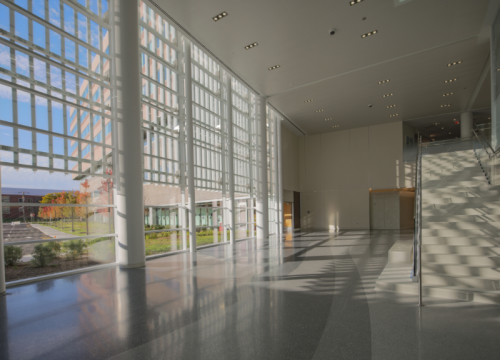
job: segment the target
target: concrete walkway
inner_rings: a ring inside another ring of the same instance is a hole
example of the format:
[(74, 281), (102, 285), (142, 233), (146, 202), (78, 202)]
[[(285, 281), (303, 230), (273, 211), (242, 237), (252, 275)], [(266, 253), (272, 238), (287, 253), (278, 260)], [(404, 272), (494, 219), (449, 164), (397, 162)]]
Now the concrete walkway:
[(75, 238), (79, 236), (69, 234), (46, 226), (35, 224), (31, 224), (32, 227), (41, 231), (45, 234), (53, 238)]

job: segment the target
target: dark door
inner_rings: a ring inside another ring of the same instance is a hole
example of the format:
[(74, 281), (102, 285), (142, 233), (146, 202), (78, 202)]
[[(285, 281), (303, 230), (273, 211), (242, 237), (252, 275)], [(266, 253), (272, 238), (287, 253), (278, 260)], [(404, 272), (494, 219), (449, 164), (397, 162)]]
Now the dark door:
[(301, 225), (300, 221), (301, 217), (300, 210), (300, 193), (298, 192), (294, 192), (294, 205), (293, 203), (294, 208), (293, 212), (294, 216), (294, 229), (300, 229)]

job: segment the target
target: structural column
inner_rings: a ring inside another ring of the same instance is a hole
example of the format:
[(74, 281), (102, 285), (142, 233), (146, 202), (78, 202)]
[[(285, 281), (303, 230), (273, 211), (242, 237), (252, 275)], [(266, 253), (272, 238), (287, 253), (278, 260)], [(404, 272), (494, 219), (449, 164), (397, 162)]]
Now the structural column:
[(230, 243), (234, 245), (235, 239), (235, 202), (234, 165), (234, 145), (233, 122), (233, 114), (232, 107), (233, 109), (232, 94), (232, 85), (231, 76), (226, 72), (227, 115), (228, 126), (227, 130), (228, 142), (228, 154), (229, 198), (227, 201), (230, 233)]
[(258, 167), (258, 185), (259, 189), (257, 199), (257, 239), (269, 238), (269, 217), (268, 194), (268, 187), (267, 150), (267, 128), (266, 123), (267, 119), (266, 98), (264, 95), (259, 98), (259, 117), (258, 122), (258, 148), (257, 152), (259, 156)]
[(112, 68), (116, 93), (115, 101), (116, 115), (116, 162), (115, 171), (117, 184), (116, 211), (117, 216), (116, 227), (118, 235), (116, 251), (118, 264), (122, 267), (140, 267), (145, 265), (144, 216), (143, 193), (142, 135), (141, 122), (141, 94), (139, 37), (137, 33), (139, 16), (137, 3), (132, 7), (129, 0), (118, 0), (113, 2), (114, 6), (112, 17), (114, 21), (114, 39), (111, 53), (115, 55), (115, 63)]
[(185, 124), (187, 156), (186, 155), (188, 182), (188, 202), (190, 242), (190, 252), (196, 252), (196, 218), (195, 213), (196, 209), (195, 196), (194, 161), (194, 140), (193, 129), (192, 106), (192, 85), (191, 62), (191, 42), (184, 37), (185, 45), (185, 113), (186, 115)]
[(158, 210), (154, 207), (149, 207), (149, 224), (152, 225), (157, 225), (157, 216), (156, 212)]
[(279, 121), (276, 116), (273, 120), (273, 137), (274, 159), (274, 167), (275, 179), (274, 186), (275, 212), (276, 220), (275, 218), (276, 230), (276, 235), (279, 240), (281, 232), (280, 225), (280, 203), (279, 180), (280, 176), (279, 171), (279, 158), (278, 133)]
[(277, 121), (277, 146), (276, 153), (278, 158), (277, 175), (278, 191), (277, 195), (278, 203), (278, 231), (279, 231), (278, 235), (280, 239), (282, 238), (284, 225), (283, 224), (284, 220), (283, 209), (283, 198), (282, 175), (282, 157), (281, 134), (281, 122), (282, 120), (278, 118)]
[(461, 134), (461, 138), (471, 138), (473, 134), (472, 132), (473, 128), (473, 113), (471, 112), (465, 112), (461, 114), (460, 126)]

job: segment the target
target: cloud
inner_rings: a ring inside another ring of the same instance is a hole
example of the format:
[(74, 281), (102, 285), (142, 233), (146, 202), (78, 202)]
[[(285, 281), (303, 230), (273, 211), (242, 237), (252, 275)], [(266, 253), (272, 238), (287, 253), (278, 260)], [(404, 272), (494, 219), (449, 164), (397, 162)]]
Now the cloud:
[(8, 70), (12, 69), (11, 68), (11, 61), (10, 48), (6, 47), (8, 46), (0, 45), (0, 66)]
[(58, 27), (60, 27), (60, 14), (59, 9), (51, 8), (50, 11), (49, 16), (50, 22)]
[(2, 176), (2, 187), (9, 187), (20, 188), (22, 187), (36, 189), (49, 189), (72, 190), (79, 190), (80, 186), (80, 181), (76, 181), (72, 179), (73, 175), (69, 174), (64, 176), (64, 173), (58, 172), (51, 173), (48, 171), (38, 170), (36, 173), (29, 169), (25, 169), (21, 168), (17, 170), (10, 166), (1, 166)]

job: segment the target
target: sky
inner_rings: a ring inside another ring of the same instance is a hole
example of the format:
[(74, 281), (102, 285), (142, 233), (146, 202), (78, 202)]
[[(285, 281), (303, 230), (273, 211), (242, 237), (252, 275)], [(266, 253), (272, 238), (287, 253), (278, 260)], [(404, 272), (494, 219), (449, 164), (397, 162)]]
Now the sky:
[[(64, 38), (64, 54), (62, 54), (61, 35), (51, 30), (49, 31), (50, 51), (74, 62), (78, 50), (80, 66), (88, 67), (88, 53), (93, 47), (100, 48), (99, 25), (90, 20), (90, 34), (87, 33), (87, 18), (81, 13), (63, 3), (64, 24), (61, 24), (60, 0), (49, 0), (49, 22), (86, 42), (89, 37), (90, 48), (76, 45), (72, 40)], [(8, 86), (0, 85), (0, 120), (13, 123), (14, 110), (17, 110), (18, 124), (49, 131), (49, 112), (48, 101), (44, 98), (35, 96), (35, 105), (32, 111), (30, 93), (17, 90), (17, 109), (12, 100), (12, 90)], [(72, 176), (60, 172), (38, 171), (27, 169), (1, 166), (1, 185), (5, 187), (44, 189), (79, 190), (79, 181), (72, 180)], [(76, 76), (69, 73), (63, 74), (59, 68), (52, 66), (47, 69), (46, 63), (40, 60), (33, 59), (34, 80), (46, 83), (50, 74), (51, 85), (61, 89), (64, 79), (67, 92), (76, 93)], [(49, 136), (19, 129), (18, 134), (19, 148), (49, 153)], [(52, 132), (64, 134), (62, 104), (52, 101)], [(15, 50), (16, 73), (30, 77), (30, 64), (28, 55)], [(15, 35), (28, 41), (28, 17), (15, 12)], [(33, 42), (40, 47), (46, 48), (46, 36), (45, 27), (33, 20)], [(0, 125), (0, 145), (14, 146), (14, 132), (12, 127)], [(9, 47), (0, 44), (0, 67), (11, 71), (11, 51)], [(7, 6), (0, 4), (0, 28), (10, 32), (10, 12)], [(64, 142), (68, 141), (68, 151), (72, 151), (71, 140), (65, 140), (61, 137), (52, 136), (54, 154), (64, 155)], [(32, 11), (34, 15), (45, 18), (45, 0), (32, 0)], [(2, 162), (13, 162), (13, 152), (0, 150), (0, 158)], [(19, 153), (19, 164), (32, 165), (33, 159), (31, 155)], [(89, 9), (98, 15), (99, 0), (89, 0)], [(49, 157), (37, 156), (37, 166), (48, 167)], [(28, 10), (28, 0), (15, 0), (14, 3)], [(54, 159), (54, 168), (64, 169), (64, 162), (60, 159)], [(108, 10), (108, 0), (101, 0), (103, 14)], [(10, 77), (0, 73), (0, 78), (11, 81)], [(69, 169), (76, 165), (76, 161), (69, 161)], [(77, 0), (81, 5), (85, 6), (86, 0)], [(21, 85), (30, 87), (28, 83), (18, 81)], [(68, 119), (73, 108), (68, 106)], [(44, 88), (36, 87), (36, 90), (45, 92)], [(32, 114), (36, 124), (32, 124)], [(75, 11), (77, 24), (75, 30)], [(69, 127), (66, 132), (71, 133)], [(103, 28), (103, 37), (106, 32)], [(36, 139), (36, 148), (33, 147)]]

